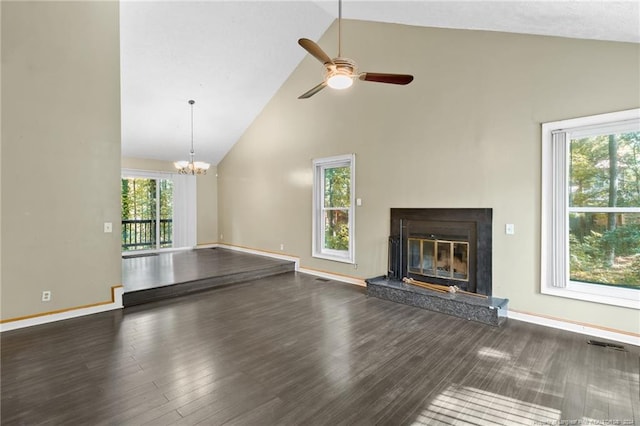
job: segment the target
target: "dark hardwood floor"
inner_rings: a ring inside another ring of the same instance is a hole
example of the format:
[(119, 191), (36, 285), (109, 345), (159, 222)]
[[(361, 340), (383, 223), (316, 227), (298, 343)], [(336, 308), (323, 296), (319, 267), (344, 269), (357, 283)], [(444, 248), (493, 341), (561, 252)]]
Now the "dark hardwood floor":
[(404, 425), (467, 424), (475, 425), (556, 424), (562, 420), (607, 421), (611, 424), (640, 424), (639, 347), (626, 346), (626, 352), (586, 344), (586, 336), (509, 320), (501, 329), (367, 296), (364, 289), (293, 272), (193, 295), (55, 323), (1, 333), (1, 421), (3, 425), (161, 425), (165, 424), (246, 425), (297, 424), (303, 425), (370, 424)]
[(294, 271), (295, 265), (294, 261), (282, 260), (220, 248), (197, 249), (158, 253), (148, 256), (125, 257), (122, 261), (122, 281), (124, 290), (123, 303), (125, 307), (178, 297), (219, 287)]

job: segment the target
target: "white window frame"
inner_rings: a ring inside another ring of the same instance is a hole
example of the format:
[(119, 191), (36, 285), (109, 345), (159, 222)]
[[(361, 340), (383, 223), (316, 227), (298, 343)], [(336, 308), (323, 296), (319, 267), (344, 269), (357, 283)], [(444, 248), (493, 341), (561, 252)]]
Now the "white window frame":
[[(313, 219), (312, 248), (312, 256), (318, 258), (353, 264), (355, 263), (355, 155), (353, 154), (342, 155), (318, 159), (313, 159)], [(330, 168), (336, 168), (339, 167), (350, 167), (350, 207), (347, 209), (349, 218), (349, 247), (347, 251), (331, 250), (324, 248), (324, 228), (325, 224), (324, 217), (324, 170)]]
[[(640, 108), (622, 111), (547, 123), (542, 124), (542, 194), (541, 205), (542, 209), (541, 222), (541, 293), (575, 299), (636, 309), (640, 309), (640, 290), (579, 282), (570, 280), (569, 275), (569, 261), (568, 222), (569, 212), (577, 208), (570, 208), (568, 204), (568, 190), (569, 168), (568, 145), (572, 138), (603, 134), (608, 132), (631, 131), (640, 125)], [(640, 208), (596, 208), (597, 212), (608, 211), (640, 212)], [(590, 209), (578, 208), (582, 212)]]
[[(174, 251), (180, 249), (196, 247), (197, 212), (196, 181), (196, 177), (191, 175), (182, 175), (175, 173), (134, 169), (126, 169), (122, 168), (121, 173), (121, 179), (130, 178), (164, 179), (173, 181), (173, 210), (172, 214), (173, 222), (173, 247), (163, 248), (154, 247), (153, 249), (129, 251), (123, 251), (122, 255), (131, 254), (138, 254), (162, 252)], [(157, 209), (159, 212), (159, 193), (157, 193)], [(157, 235), (159, 235), (159, 229), (157, 229)]]

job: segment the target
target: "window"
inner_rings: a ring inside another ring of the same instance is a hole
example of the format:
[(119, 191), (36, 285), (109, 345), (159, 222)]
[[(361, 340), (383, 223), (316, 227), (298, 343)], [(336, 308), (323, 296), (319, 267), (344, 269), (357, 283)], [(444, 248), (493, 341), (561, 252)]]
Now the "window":
[(137, 177), (122, 177), (121, 182), (122, 246), (122, 251), (168, 248), (173, 247), (173, 182), (169, 179)]
[(543, 154), (542, 187), (542, 293), (640, 309), (640, 109), (619, 112), (543, 124), (542, 129)]
[(313, 217), (313, 256), (326, 259), (350, 263), (354, 263), (354, 205), (355, 159), (354, 155), (339, 156), (314, 160)]
[(194, 176), (176, 174), (172, 173), (129, 169), (123, 169), (121, 179), (122, 251), (155, 251), (165, 249), (191, 247), (196, 245), (196, 184)]

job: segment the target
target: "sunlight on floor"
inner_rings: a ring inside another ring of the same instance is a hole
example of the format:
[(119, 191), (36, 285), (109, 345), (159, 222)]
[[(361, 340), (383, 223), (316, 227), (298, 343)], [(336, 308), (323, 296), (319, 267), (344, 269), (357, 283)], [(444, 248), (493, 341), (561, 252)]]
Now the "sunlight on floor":
[(481, 358), (498, 359), (506, 361), (511, 361), (511, 354), (491, 348), (487, 347), (482, 347), (478, 352), (478, 356)]
[(448, 424), (485, 425), (542, 424), (556, 424), (560, 419), (561, 412), (558, 410), (526, 402), (516, 399), (474, 388), (465, 386), (451, 385), (434, 399), (428, 407), (414, 421), (413, 425), (419, 425)]

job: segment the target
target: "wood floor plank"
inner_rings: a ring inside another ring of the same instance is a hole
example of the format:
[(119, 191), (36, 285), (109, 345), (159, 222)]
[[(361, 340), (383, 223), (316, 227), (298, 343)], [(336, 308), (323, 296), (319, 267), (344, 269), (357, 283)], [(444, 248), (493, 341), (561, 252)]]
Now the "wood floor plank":
[(152, 417), (149, 421), (143, 422), (139, 422), (143, 419), (135, 418), (130, 421), (126, 421), (123, 425), (137, 425), (160, 426), (167, 426), (172, 425), (182, 419), (182, 417), (176, 410), (172, 410), (165, 414), (158, 417)]
[(275, 424), (277, 421), (277, 416), (282, 407), (282, 401), (278, 398), (273, 398), (262, 404), (233, 418), (230, 420), (223, 423), (226, 426), (249, 426), (263, 424)]
[(224, 397), (225, 395), (223, 388), (228, 382), (238, 376), (239, 372), (224, 378), (214, 383), (210, 383), (188, 391), (184, 391), (173, 399), (167, 400), (165, 395), (165, 400), (146, 411), (135, 416), (127, 418), (123, 423), (133, 425), (137, 425), (149, 423), (153, 423), (158, 419), (165, 419), (174, 418), (178, 420), (183, 419), (183, 414), (188, 414), (199, 409), (210, 401), (215, 401)]
[(0, 336), (1, 368), (0, 413), (2, 425), (65, 424), (115, 425), (168, 424), (288, 425), (521, 424), (590, 418), (597, 420), (628, 420), (640, 425), (640, 348), (626, 345), (626, 352), (586, 344), (589, 337), (511, 320), (500, 329), (367, 296), (360, 287), (330, 281), (326, 283), (306, 274), (289, 273), (162, 302), (4, 333)]

